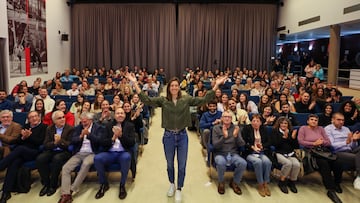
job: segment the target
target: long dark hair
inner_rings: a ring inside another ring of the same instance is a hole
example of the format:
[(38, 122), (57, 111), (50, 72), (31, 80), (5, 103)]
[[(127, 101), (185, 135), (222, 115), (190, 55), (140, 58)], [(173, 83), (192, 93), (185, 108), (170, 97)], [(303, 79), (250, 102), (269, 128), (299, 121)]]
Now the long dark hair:
[(78, 102), (78, 101), (76, 98), (75, 107), (77, 107), (82, 106), (85, 100), (85, 95), (82, 93), (80, 93), (76, 96), (78, 97), (82, 97), (83, 98), (83, 102), (82, 103)]
[[(39, 114), (42, 121), (43, 120), (45, 113), (45, 105), (43, 99), (36, 99), (35, 104), (35, 108), (34, 106), (35, 112), (36, 110)], [(42, 109), (38, 110), (36, 108), (36, 104), (39, 102), (41, 102), (43, 105)]]
[[(167, 93), (166, 98), (170, 101), (172, 101), (172, 96), (170, 91), (170, 87), (172, 82), (177, 82), (180, 87), (180, 81), (177, 77), (173, 77), (168, 83), (167, 88)], [(181, 91), (180, 88), (178, 94), (177, 99), (181, 98), (182, 94), (181, 96)]]
[[(239, 98), (240, 108), (246, 110), (248, 113), (248, 106), (247, 108), (249, 100), (248, 97), (249, 96), (245, 93), (241, 93), (239, 96)], [(242, 102), (240, 100), (241, 95), (244, 95), (246, 99), (244, 100), (246, 101)]]
[[(356, 106), (354, 102), (350, 100), (343, 102), (340, 107), (339, 112), (343, 114), (344, 115), (348, 114), (353, 115), (356, 110), (357, 112), (357, 110)], [(345, 104), (350, 104), (352, 109), (351, 110), (350, 112), (345, 112), (344, 107), (347, 105)]]
[[(65, 104), (66, 106), (66, 104), (65, 100), (61, 99), (57, 99), (55, 102), (55, 104), (53, 108), (52, 112), (54, 112), (58, 110), (57, 107), (59, 106), (61, 102), (64, 102)], [(68, 112), (67, 107), (63, 113), (66, 114)]]

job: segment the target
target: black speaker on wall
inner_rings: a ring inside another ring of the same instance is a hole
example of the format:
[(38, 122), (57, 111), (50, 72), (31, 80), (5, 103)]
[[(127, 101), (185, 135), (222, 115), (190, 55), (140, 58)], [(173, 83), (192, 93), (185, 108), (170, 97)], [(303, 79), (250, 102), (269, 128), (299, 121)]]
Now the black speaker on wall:
[(68, 38), (68, 34), (62, 34), (61, 37), (61, 41), (68, 41), (69, 39)]
[(286, 34), (279, 34), (279, 40), (286, 40)]

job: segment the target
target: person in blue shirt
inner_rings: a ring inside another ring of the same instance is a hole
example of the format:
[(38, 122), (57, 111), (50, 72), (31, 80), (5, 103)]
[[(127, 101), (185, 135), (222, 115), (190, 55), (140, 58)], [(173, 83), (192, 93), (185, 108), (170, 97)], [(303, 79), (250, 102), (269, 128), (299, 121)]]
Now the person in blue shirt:
[(70, 75), (70, 69), (65, 69), (64, 74), (60, 79), (61, 82), (74, 82), (75, 79), (78, 79), (78, 76), (74, 75)]
[(18, 101), (14, 103), (13, 108), (12, 110), (16, 112), (29, 112), (31, 108), (32, 104), (31, 102), (26, 101), (26, 100), (25, 96), (26, 97), (24, 92), (18, 92), (17, 96), (19, 99)]
[(7, 99), (7, 94), (6, 90), (0, 90), (0, 111), (3, 110), (7, 109), (8, 110), (12, 110), (13, 104), (10, 100)]
[(200, 119), (199, 128), (200, 126), (201, 142), (201, 143), (204, 149), (205, 148), (209, 141), (211, 131), (214, 125), (219, 124), (220, 124), (221, 120), (222, 112), (218, 111), (217, 110), (217, 103), (214, 99), (207, 104), (208, 111), (204, 113), (203, 114)]
[(328, 137), (329, 137), (333, 151), (336, 153), (337, 157), (334, 170), (334, 174), (336, 186), (336, 192), (341, 193), (342, 191), (340, 184), (342, 179), (343, 165), (349, 166), (355, 169), (358, 175), (354, 182), (354, 186), (356, 189), (360, 189), (360, 148), (358, 144), (358, 140), (360, 139), (360, 132), (357, 131), (353, 133), (344, 125), (344, 115), (338, 112), (333, 114), (332, 119), (332, 123), (324, 128)]
[(316, 65), (315, 69), (313, 73), (314, 77), (318, 78), (321, 80), (319, 81), (324, 81), (324, 71), (320, 64), (316, 64)]

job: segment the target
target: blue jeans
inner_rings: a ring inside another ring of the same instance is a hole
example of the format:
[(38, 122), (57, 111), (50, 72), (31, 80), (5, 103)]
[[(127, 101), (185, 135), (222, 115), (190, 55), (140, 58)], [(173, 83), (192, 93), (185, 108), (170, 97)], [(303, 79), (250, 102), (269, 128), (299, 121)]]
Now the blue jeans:
[[(235, 165), (234, 176), (234, 182), (237, 184), (241, 183), (240, 182), (247, 165), (247, 162), (241, 157), (237, 154), (232, 154), (231, 157), (231, 164)], [(221, 183), (224, 181), (224, 174), (226, 171), (226, 156), (222, 155), (216, 155), (215, 158), (216, 167), (218, 174), (218, 182)]]
[(126, 182), (127, 177), (131, 162), (131, 155), (130, 153), (126, 151), (118, 152), (112, 152), (108, 151), (110, 152), (102, 152), (98, 154), (95, 155), (94, 160), (94, 165), (98, 173), (99, 179), (99, 183), (102, 184), (108, 184), (108, 182), (106, 176), (106, 172), (105, 168), (111, 164), (114, 163), (118, 163), (120, 166), (121, 177), (120, 184), (122, 186), (124, 186)]
[(253, 164), (257, 180), (258, 183), (260, 184), (265, 183), (269, 183), (270, 181), (270, 175), (271, 171), (272, 163), (266, 155), (262, 154), (249, 154), (246, 159)]
[(183, 187), (184, 183), (186, 167), (188, 148), (188, 138), (186, 130), (184, 130), (177, 133), (175, 133), (167, 131), (164, 132), (163, 141), (165, 155), (167, 162), (167, 169), (169, 181), (174, 184), (175, 175), (174, 174), (174, 162), (175, 152), (177, 152), (178, 170), (178, 179), (177, 188), (181, 189)]

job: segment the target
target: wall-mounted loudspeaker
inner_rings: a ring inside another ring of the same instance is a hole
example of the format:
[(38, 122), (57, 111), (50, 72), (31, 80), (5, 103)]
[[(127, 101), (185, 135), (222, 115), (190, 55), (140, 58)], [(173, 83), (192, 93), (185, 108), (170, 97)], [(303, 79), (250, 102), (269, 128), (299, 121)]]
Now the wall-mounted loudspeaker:
[(286, 34), (279, 34), (279, 40), (286, 40)]
[(69, 39), (68, 38), (68, 34), (62, 34), (61, 37), (61, 41), (68, 41)]

